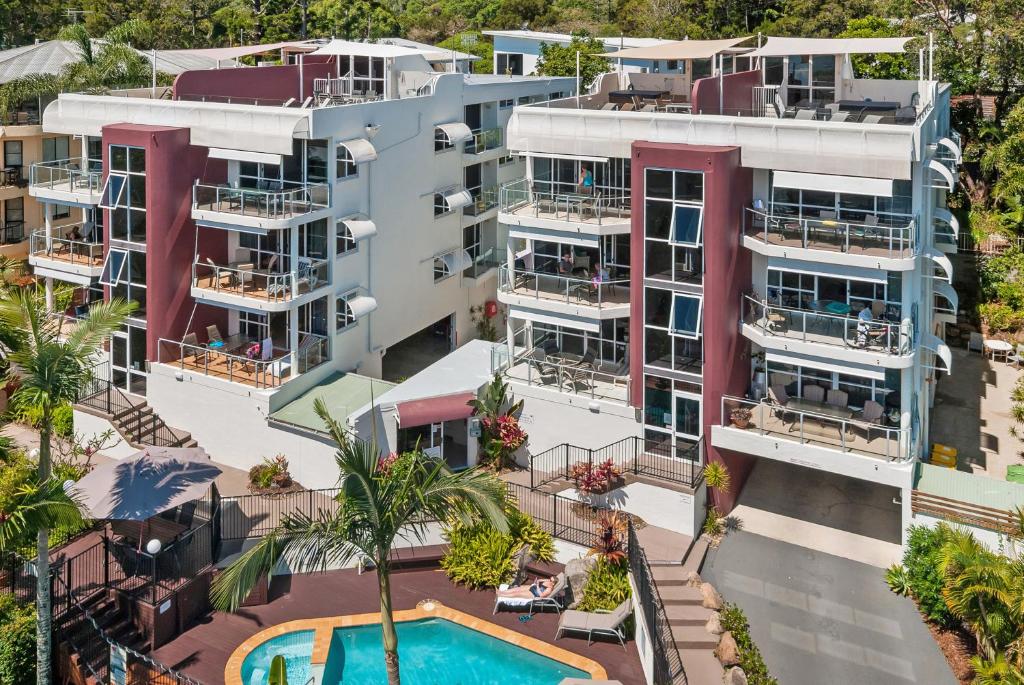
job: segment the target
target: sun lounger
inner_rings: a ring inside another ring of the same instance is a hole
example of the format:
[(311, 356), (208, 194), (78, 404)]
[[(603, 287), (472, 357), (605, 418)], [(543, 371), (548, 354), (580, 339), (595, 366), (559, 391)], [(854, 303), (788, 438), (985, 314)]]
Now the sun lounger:
[(586, 612), (574, 610), (568, 610), (561, 614), (555, 640), (559, 639), (564, 632), (580, 632), (587, 633), (589, 647), (594, 635), (605, 635), (615, 637), (625, 649), (625, 634), (622, 626), (632, 612), (632, 599), (623, 602), (610, 612)]
[[(556, 575), (556, 582), (553, 592), (545, 597), (524, 598), (496, 596), (493, 613), (496, 614), (501, 607), (517, 609), (528, 608), (531, 616), (537, 608), (552, 607), (561, 614), (563, 608), (562, 601), (562, 596), (567, 588), (567, 580), (564, 572)], [(509, 589), (510, 585), (504, 584), (497, 588), (501, 591)]]

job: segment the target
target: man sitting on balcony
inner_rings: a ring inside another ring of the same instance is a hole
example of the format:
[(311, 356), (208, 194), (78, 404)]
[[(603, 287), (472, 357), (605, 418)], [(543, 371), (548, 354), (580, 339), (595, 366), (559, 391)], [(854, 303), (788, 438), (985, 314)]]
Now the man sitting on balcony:
[(562, 255), (558, 265), (558, 272), (563, 275), (568, 275), (572, 273), (574, 264), (573, 256), (571, 252), (567, 252)]
[(873, 318), (871, 308), (865, 305), (860, 311), (858, 315), (857, 334), (857, 342), (859, 346), (863, 347), (867, 346), (869, 335), (873, 326)]

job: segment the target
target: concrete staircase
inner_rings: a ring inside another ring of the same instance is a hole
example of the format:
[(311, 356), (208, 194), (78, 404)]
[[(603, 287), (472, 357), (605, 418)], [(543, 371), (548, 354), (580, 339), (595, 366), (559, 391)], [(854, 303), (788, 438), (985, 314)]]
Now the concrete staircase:
[(651, 569), (654, 580), (668, 619), (675, 648), (677, 649), (685, 672), (687, 685), (721, 685), (726, 673), (714, 653), (718, 643), (718, 636), (708, 633), (704, 626), (713, 611), (702, 606), (703, 597), (700, 588), (687, 585), (686, 578), (693, 571), (698, 571), (706, 553), (708, 544), (706, 539), (700, 538), (693, 546), (682, 563), (651, 563)]
[(76, 409), (107, 420), (128, 443), (138, 450), (148, 446), (179, 447), (198, 447), (197, 441), (187, 432), (168, 426), (147, 402), (145, 398), (125, 393), (108, 381), (94, 381), (74, 405)]

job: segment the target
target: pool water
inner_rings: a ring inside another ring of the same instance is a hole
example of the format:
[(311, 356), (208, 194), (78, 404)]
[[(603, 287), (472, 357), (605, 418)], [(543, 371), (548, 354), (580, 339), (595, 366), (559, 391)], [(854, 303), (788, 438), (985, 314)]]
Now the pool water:
[(274, 656), (281, 655), (285, 656), (288, 685), (304, 685), (309, 677), (315, 630), (303, 630), (289, 633), (272, 638), (259, 645), (244, 659), (241, 670), (242, 682), (248, 685), (267, 685), (271, 662)]

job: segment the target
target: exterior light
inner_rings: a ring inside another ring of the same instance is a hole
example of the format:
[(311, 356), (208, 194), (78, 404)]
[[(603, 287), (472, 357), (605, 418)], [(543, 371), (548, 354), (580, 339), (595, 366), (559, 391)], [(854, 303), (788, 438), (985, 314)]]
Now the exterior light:
[(162, 544), (160, 540), (155, 538), (146, 543), (146, 551), (151, 555), (155, 555), (159, 553), (162, 548)]

